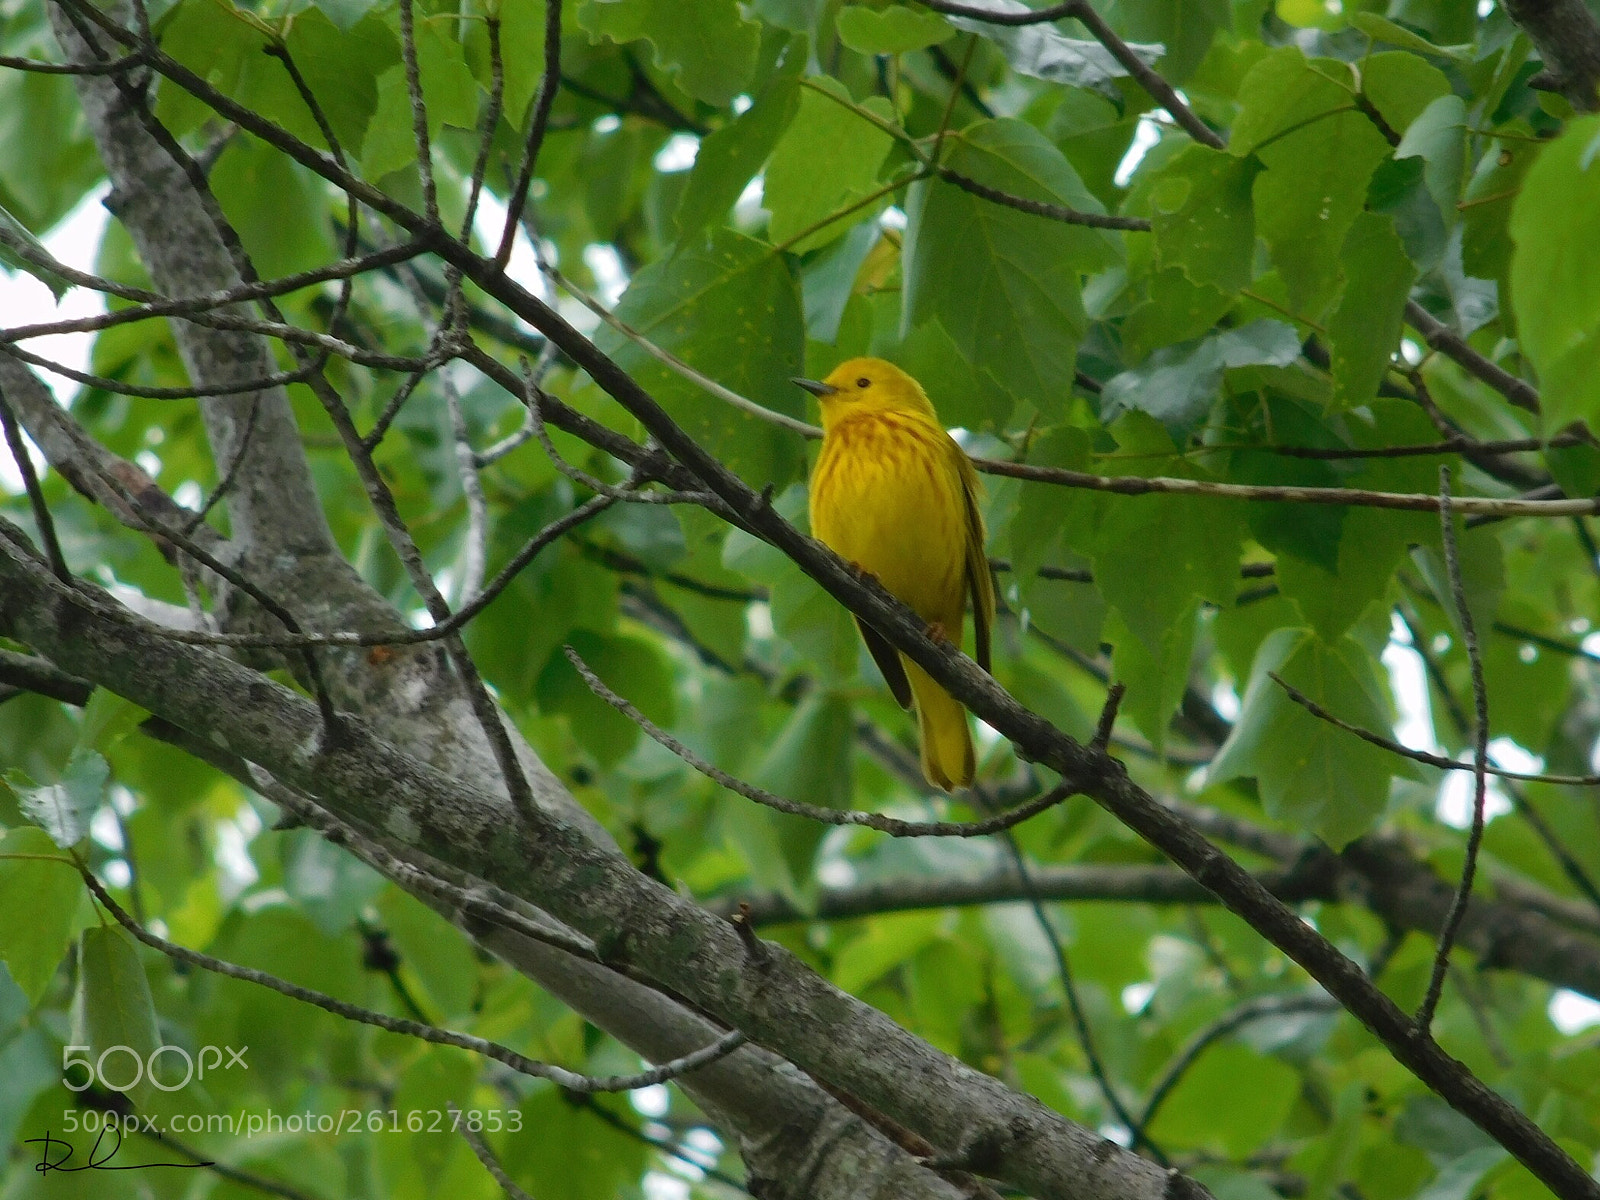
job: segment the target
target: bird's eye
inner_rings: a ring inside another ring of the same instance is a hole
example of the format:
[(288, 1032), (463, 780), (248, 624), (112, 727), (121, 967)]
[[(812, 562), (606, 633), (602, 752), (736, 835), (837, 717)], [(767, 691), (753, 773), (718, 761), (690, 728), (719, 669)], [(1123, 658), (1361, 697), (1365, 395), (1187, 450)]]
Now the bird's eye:
[(857, 379), (856, 383), (858, 387), (863, 389), (868, 388), (871, 384), (871, 380), (867, 377), (861, 377)]

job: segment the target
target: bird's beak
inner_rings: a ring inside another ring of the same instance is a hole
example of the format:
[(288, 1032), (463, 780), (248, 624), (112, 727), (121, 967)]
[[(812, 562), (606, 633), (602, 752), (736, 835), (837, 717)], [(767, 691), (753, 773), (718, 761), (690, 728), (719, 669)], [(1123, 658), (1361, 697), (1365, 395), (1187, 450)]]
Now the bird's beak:
[(837, 393), (840, 389), (830, 384), (800, 377), (795, 377), (790, 381), (801, 388), (820, 398), (826, 397)]

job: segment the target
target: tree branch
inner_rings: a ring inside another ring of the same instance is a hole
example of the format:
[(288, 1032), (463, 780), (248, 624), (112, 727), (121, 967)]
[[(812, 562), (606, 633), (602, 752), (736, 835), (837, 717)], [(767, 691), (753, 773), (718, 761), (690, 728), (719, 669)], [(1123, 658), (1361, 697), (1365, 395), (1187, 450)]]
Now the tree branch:
[[(178, 297), (239, 286), (242, 280), (182, 169), (150, 135), (116, 77), (78, 76), (74, 84), (114, 189), (108, 202), (131, 235), (159, 291)], [(334, 543), (316, 494), (287, 395), (280, 386), (206, 400), (200, 405), (217, 464), (233, 461), (252, 408), (259, 407), (251, 442), (252, 450), (236, 479), (228, 510), (235, 536), (265, 552), (327, 553)], [(177, 322), (172, 331), (191, 378), (206, 387), (259, 380), (276, 372), (270, 349), (257, 336), (202, 329), (188, 322)], [(55, 34), (68, 58), (104, 58), (64, 17), (61, 6), (49, 6)]]
[(1600, 108), (1600, 24), (1582, 0), (1505, 0), (1506, 12), (1528, 35), (1544, 62), (1545, 70), (1529, 80), (1531, 86), (1559, 92), (1580, 112), (1593, 112)]

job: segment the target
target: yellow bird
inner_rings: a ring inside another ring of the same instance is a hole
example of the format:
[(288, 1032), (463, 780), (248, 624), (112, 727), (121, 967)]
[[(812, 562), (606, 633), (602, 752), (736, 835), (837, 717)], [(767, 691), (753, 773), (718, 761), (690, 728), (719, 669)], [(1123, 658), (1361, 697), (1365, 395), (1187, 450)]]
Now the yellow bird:
[[(813, 534), (847, 561), (869, 573), (927, 623), (933, 636), (961, 641), (969, 596), (975, 613), (975, 660), (989, 670), (995, 596), (984, 550), (985, 530), (978, 504), (979, 480), (967, 455), (944, 429), (920, 384), (898, 367), (877, 358), (855, 358), (842, 363), (823, 382), (796, 378), (794, 382), (820, 399), (824, 439), (810, 482), (810, 519)], [(897, 652), (881, 634), (857, 618), (861, 635), (899, 704), (918, 713), (922, 770), (928, 782), (945, 790), (971, 785), (975, 772), (975, 754), (964, 708), (917, 665)]]

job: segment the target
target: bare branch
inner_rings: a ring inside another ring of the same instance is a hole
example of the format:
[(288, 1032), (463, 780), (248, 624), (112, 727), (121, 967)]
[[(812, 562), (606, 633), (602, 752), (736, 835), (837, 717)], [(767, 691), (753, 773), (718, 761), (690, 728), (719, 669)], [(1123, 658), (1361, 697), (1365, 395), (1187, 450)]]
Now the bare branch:
[(1600, 107), (1600, 27), (1590, 9), (1580, 0), (1505, 0), (1506, 13), (1527, 33), (1543, 60), (1546, 69), (1528, 80), (1531, 86), (1559, 92), (1580, 112), (1593, 112)]
[(1420, 333), (1431, 348), (1454, 360), (1472, 375), (1502, 394), (1515, 406), (1537, 413), (1541, 411), (1538, 390), (1477, 352), (1467, 342), (1415, 301), (1407, 301), (1404, 320)]
[(560, 84), (560, 47), (562, 0), (546, 0), (544, 65), (530, 126), (516, 180), (507, 204), (507, 215), (500, 243), (494, 256), (496, 268), (503, 269), (509, 260), (547, 127), (555, 93)]
[(1335, 1013), (1340, 1011), (1337, 1002), (1325, 995), (1301, 996), (1271, 995), (1247, 1001), (1196, 1032), (1169, 1062), (1153, 1086), (1135, 1128), (1145, 1130), (1155, 1118), (1164, 1102), (1207, 1048), (1245, 1025), (1263, 1018), (1301, 1013)]
[(1475, 624), (1462, 583), (1455, 528), (1451, 510), (1449, 467), (1440, 468), (1440, 517), (1444, 556), (1451, 593), (1469, 662), (1474, 702), (1474, 798), (1472, 823), (1467, 842), (1460, 883), (1439, 938), (1427, 992), (1415, 1018), (1418, 1028), (1425, 1032), (1429, 1029), (1442, 989), (1452, 947), (1470, 899), (1485, 823), (1489, 726), (1488, 702)]
[(985, 6), (959, 3), (954, 0), (923, 0), (927, 7), (946, 14), (997, 25), (1020, 26), (1070, 18), (1078, 19), (1156, 102), (1199, 143), (1221, 150), (1225, 144), (1219, 135), (1204, 124), (1167, 82), (1147, 64), (1106, 23), (1086, 0), (1076, 0), (1033, 11), (999, 11)]
[(534, 1200), (531, 1196), (512, 1180), (482, 1137), (461, 1120), (461, 1112), (454, 1102), (448, 1102), (448, 1108), (452, 1117), (452, 1126), (468, 1145), (484, 1167), (510, 1200)]
[[(202, 409), (217, 462), (232, 462), (256, 392), (263, 404), (251, 439), (255, 450), (240, 471), (230, 498), (230, 517), (235, 535), (254, 547), (332, 551), (333, 540), (317, 496), (287, 397), (277, 382), (261, 387), (276, 374), (269, 347), (253, 335), (200, 330), (190, 323), (178, 323), (173, 332), (192, 379), (212, 390)], [(113, 186), (110, 203), (131, 235), (158, 288), (169, 295), (191, 295), (236, 286), (246, 279), (235, 267), (222, 230), (205, 206), (206, 195), (194, 187), (194, 176), (171, 150), (182, 152), (148, 112), (146, 98), (117, 75), (104, 78), (78, 77), (74, 82)], [(102, 13), (71, 3), (49, 7), (57, 38), (72, 58), (105, 58), (104, 52), (90, 40), (89, 25), (114, 24)], [(230, 400), (220, 396), (245, 380), (257, 383)]]
[(100, 905), (136, 939), (170, 958), (224, 976), (254, 983), (344, 1018), (428, 1042), (465, 1049), (502, 1063), (521, 1074), (550, 1080), (567, 1089), (586, 1093), (630, 1091), (666, 1082), (737, 1050), (747, 1039), (735, 1029), (699, 1051), (632, 1075), (601, 1077), (583, 1075), (555, 1065), (530, 1059), (496, 1042), (406, 1019), (392, 1017), (286, 981), (262, 970), (240, 966), (182, 946), (154, 934), (138, 923), (112, 898), (98, 879), (84, 866), (79, 872)]
[[(1371, 744), (1400, 756), (1445, 770), (1479, 770), (1477, 763), (1466, 763), (1441, 755), (1408, 747), (1394, 740), (1346, 721), (1330, 712), (1274, 672), (1268, 672), (1269, 676), (1291, 699), (1316, 717)], [(1563, 786), (1600, 786), (1600, 775), (1577, 776), (1518, 772), (1485, 763), (1482, 768), (1485, 773), (1503, 778)]]
[(716, 783), (767, 808), (829, 825), (866, 827), (897, 837), (976, 837), (1008, 829), (1068, 799), (1073, 790), (1062, 783), (1034, 799), (996, 816), (973, 822), (930, 821), (917, 823), (876, 813), (826, 808), (786, 799), (741, 780), (710, 764), (645, 717), (636, 707), (607, 687), (570, 645), (563, 650), (590, 690), (640, 727), (651, 738)]
[(22, 691), (33, 692), (79, 708), (86, 704), (93, 689), (93, 685), (56, 668), (46, 660), (0, 648), (0, 684)]
[(0, 426), (3, 426), (4, 438), (23, 482), (39, 535), (44, 544), (47, 559), (58, 578), (64, 582), (71, 578), (71, 572), (65, 560), (54, 526), (54, 522), (45, 499), (29, 453), (3, 388), (0, 388)]

